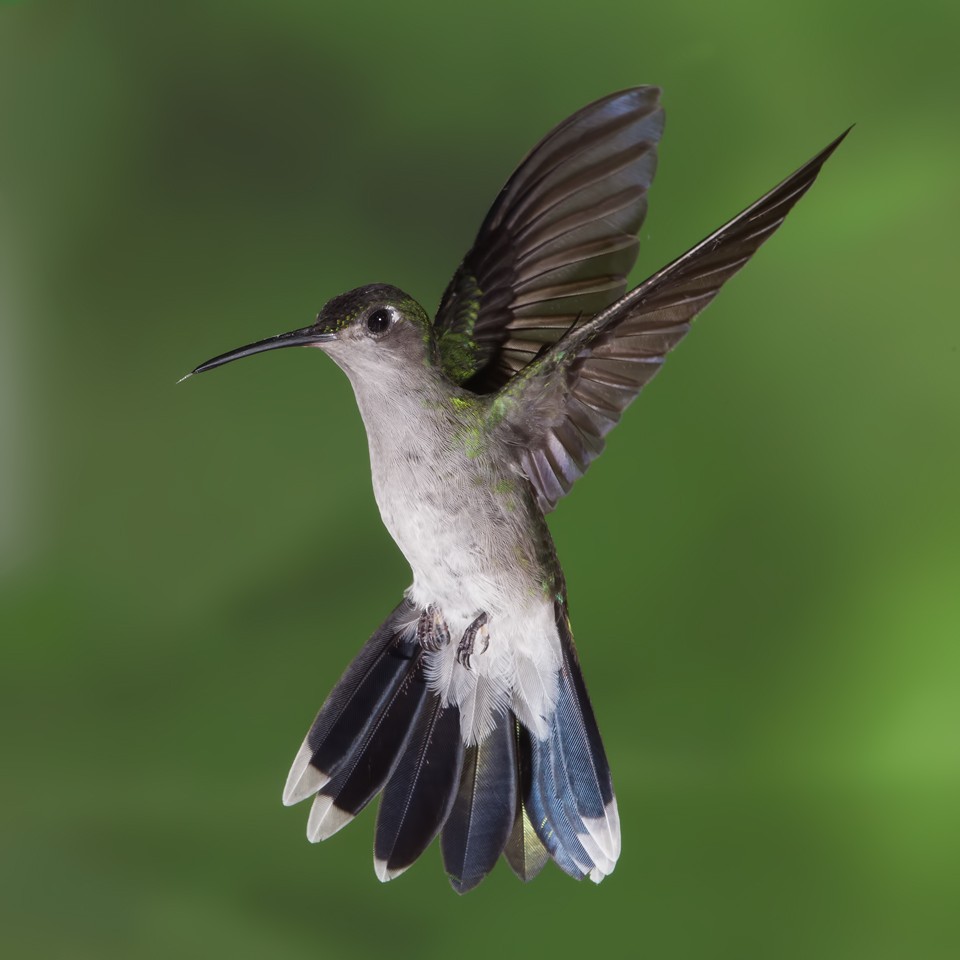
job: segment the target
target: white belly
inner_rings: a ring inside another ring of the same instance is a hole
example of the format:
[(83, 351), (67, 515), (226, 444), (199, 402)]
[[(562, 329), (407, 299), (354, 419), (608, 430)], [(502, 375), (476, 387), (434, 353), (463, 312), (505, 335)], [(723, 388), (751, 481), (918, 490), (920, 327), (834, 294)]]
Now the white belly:
[[(464, 476), (462, 460), (444, 464), (443, 456), (436, 457), (426, 474), (420, 464), (371, 446), (375, 494), (385, 525), (412, 567), (414, 578), (405, 595), (422, 610), (431, 604), (440, 610), (451, 632), (450, 645), (426, 655), (430, 686), (461, 711), (461, 732), (466, 743), (481, 741), (492, 729), (497, 716), (510, 708), (535, 736), (545, 738), (554, 708), (560, 659), (559, 640), (554, 620), (554, 598), (544, 590), (539, 573), (523, 546), (523, 518), (516, 516), (516, 507), (477, 476)], [(457, 647), (466, 627), (481, 613), (487, 613), (488, 644), (471, 655), (469, 670), (457, 662)]]

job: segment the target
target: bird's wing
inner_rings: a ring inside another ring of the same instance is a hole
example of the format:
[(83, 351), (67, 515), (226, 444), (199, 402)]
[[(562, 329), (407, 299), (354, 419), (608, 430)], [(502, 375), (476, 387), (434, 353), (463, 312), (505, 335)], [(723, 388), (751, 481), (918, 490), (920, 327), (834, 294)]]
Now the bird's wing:
[(711, 301), (725, 281), (735, 274), (784, 220), (788, 212), (813, 183), (824, 163), (846, 135), (846, 131), (814, 158), (740, 214), (594, 318), (570, 331), (509, 381), (490, 402), (490, 416), (511, 442), (519, 444), (522, 465), (537, 493), (540, 506), (546, 512), (551, 510), (603, 449), (604, 438), (636, 395), (656, 375), (666, 356), (686, 334), (694, 317)]
[(504, 186), (444, 294), (435, 322), (442, 366), (452, 380), (479, 394), (495, 392), (546, 345), (555, 342), (582, 317), (590, 318), (622, 296), (639, 247), (636, 235), (646, 214), (646, 194), (656, 168), (656, 148), (665, 122), (657, 88), (648, 86), (627, 90), (596, 101), (561, 123), (530, 152)]

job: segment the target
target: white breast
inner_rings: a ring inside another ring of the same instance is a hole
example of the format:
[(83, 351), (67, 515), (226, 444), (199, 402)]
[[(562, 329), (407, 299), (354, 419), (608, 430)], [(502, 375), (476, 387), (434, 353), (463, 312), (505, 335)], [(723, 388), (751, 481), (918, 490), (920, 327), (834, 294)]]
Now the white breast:
[[(466, 743), (481, 741), (492, 728), (497, 715), (510, 708), (535, 735), (544, 738), (555, 701), (560, 657), (552, 596), (545, 595), (538, 571), (525, 557), (523, 517), (492, 481), (489, 462), (468, 458), (441, 430), (421, 432), (414, 438), (368, 425), (374, 492), (385, 525), (412, 567), (414, 579), (406, 594), (421, 610), (432, 604), (440, 609), (451, 631), (451, 645), (428, 656), (428, 675), (431, 687), (460, 709), (462, 733)], [(469, 671), (457, 662), (456, 649), (464, 630), (482, 611), (488, 614), (489, 646), (472, 657)]]

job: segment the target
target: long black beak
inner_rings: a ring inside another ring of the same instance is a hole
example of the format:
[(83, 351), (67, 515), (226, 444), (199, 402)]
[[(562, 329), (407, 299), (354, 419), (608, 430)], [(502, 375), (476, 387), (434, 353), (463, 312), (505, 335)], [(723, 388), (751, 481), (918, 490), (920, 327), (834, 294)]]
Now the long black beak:
[(325, 330), (321, 324), (316, 323), (310, 326), (275, 336), (238, 348), (205, 361), (184, 377), (180, 382), (195, 374), (202, 373), (235, 360), (270, 350), (286, 347), (309, 346), (331, 341), (337, 338), (336, 333)]

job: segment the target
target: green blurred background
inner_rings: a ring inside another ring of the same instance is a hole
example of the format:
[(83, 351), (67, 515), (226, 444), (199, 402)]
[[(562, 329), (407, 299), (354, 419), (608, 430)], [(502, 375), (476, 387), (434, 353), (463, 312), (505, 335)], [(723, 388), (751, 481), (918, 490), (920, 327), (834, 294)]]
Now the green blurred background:
[[(923, 1), (897, 9), (862, 3), (509, 4), (63, 1), (0, 6), (0, 615), (4, 790), (0, 794), (0, 951), (13, 958), (638, 956), (662, 958), (952, 958), (960, 955), (960, 759), (960, 572), (957, 275), (957, 5)], [(555, 123), (593, 98), (644, 81), (663, 85), (668, 119), (636, 280), (681, 252), (805, 160), (854, 120), (859, 124), (783, 229), (719, 297), (551, 521), (570, 584), (575, 630), (616, 778), (625, 839), (621, 865), (598, 889), (550, 869), (525, 887), (503, 866), (466, 899), (450, 892), (435, 847), (401, 880), (381, 887), (371, 869), (373, 812), (320, 848), (303, 839), (307, 808), (282, 809), (279, 791), (302, 734), (340, 671), (407, 585), (408, 569), (381, 526), (370, 491), (365, 437), (345, 377), (316, 352), (280, 352), (175, 387), (177, 378), (209, 355), (308, 322), (326, 298), (362, 282), (394, 281), (433, 307), (501, 183), (524, 152)]]

